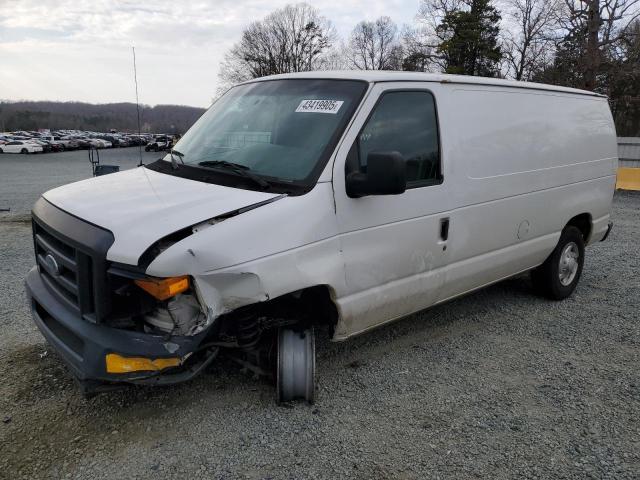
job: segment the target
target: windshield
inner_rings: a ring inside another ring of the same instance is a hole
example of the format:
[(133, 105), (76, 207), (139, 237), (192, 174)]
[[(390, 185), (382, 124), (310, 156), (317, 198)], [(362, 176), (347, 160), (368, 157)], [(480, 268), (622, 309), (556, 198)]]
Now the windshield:
[[(368, 84), (360, 81), (289, 79), (256, 82), (234, 87), (213, 105), (193, 126), (174, 147), (174, 159), (179, 156), (180, 164), (210, 170), (222, 169), (233, 175), (241, 168), (254, 175), (285, 182), (308, 184), (315, 183), (345, 126), (363, 95)], [(171, 161), (173, 156), (169, 153), (163, 160)]]

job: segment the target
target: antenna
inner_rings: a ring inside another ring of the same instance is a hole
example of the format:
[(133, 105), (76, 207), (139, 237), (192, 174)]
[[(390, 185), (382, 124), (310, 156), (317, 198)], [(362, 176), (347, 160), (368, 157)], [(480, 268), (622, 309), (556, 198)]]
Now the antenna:
[[(141, 140), (140, 112), (139, 103), (138, 92), (137, 71), (136, 64), (135, 47), (132, 46), (133, 56), (134, 76), (136, 96), (137, 119), (137, 123), (139, 140)], [(142, 153), (142, 144), (143, 143), (139, 142), (139, 166), (143, 166)]]

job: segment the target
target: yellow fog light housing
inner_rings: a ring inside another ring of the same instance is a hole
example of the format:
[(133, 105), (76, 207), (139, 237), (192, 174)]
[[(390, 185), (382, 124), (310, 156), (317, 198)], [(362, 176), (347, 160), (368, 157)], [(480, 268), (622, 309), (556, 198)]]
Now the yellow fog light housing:
[(189, 288), (189, 276), (179, 276), (181, 277), (157, 278), (139, 279), (135, 280), (135, 284), (157, 299), (160, 300), (165, 300), (185, 291)]
[(180, 358), (162, 358), (152, 359), (141, 357), (124, 357), (114, 353), (106, 354), (106, 367), (107, 373), (128, 373), (138, 371), (158, 371), (166, 368), (178, 366), (182, 363)]

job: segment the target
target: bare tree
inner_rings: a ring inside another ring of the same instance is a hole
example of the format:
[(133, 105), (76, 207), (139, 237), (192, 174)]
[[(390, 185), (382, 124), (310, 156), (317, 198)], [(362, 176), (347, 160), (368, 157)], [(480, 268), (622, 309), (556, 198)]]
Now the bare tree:
[(629, 33), (631, 24), (640, 17), (640, 0), (564, 0), (565, 13), (559, 17), (561, 25), (566, 31), (565, 43), (573, 42), (575, 49), (581, 52), (578, 68), (582, 75), (582, 87), (589, 90), (595, 90), (598, 86), (598, 77), (603, 63), (609, 54), (620, 48), (620, 43), (624, 42)]
[(403, 58), (402, 69), (406, 71), (417, 71), (421, 72), (430, 71), (434, 63), (436, 57), (435, 52), (435, 47), (429, 39), (428, 30), (422, 25), (416, 26), (404, 26), (402, 33), (402, 40)]
[(317, 68), (321, 63), (322, 56), (331, 46), (335, 39), (335, 30), (329, 21), (319, 14), (318, 10), (304, 2), (294, 5), (288, 5), (268, 15), (264, 20), (251, 23), (243, 32), (241, 39), (226, 55), (221, 65), (219, 76), (225, 86), (249, 79), (274, 74), (307, 71)]
[(513, 24), (513, 28), (506, 29), (503, 35), (503, 46), (507, 68), (507, 75), (517, 80), (531, 80), (536, 73), (552, 60), (555, 49), (554, 33), (558, 26), (558, 18), (562, 8), (561, 0), (505, 0), (507, 20)]
[(469, 6), (471, 0), (422, 0), (416, 19), (423, 27), (423, 33), (434, 37), (441, 41), (445, 39), (438, 36), (438, 27), (442, 21), (446, 16), (463, 9)]
[(607, 94), (610, 99), (612, 113), (616, 122), (616, 128), (619, 136), (640, 136), (640, 20), (637, 20), (627, 28), (627, 34), (616, 52), (615, 66), (609, 70), (607, 85)]
[(351, 67), (362, 70), (382, 70), (399, 69), (402, 61), (400, 51), (401, 47), (398, 38), (398, 28), (390, 17), (384, 16), (373, 22), (363, 21), (357, 24), (351, 34), (348, 44), (348, 57)]

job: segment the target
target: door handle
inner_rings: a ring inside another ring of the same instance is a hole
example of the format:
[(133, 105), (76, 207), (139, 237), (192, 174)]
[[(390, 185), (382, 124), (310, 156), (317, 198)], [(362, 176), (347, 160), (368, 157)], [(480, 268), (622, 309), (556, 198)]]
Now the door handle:
[(440, 240), (442, 241), (446, 241), (448, 240), (449, 232), (449, 227), (450, 221), (449, 217), (445, 217), (440, 219)]

